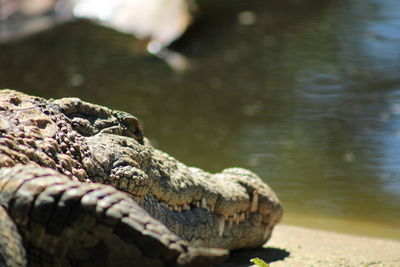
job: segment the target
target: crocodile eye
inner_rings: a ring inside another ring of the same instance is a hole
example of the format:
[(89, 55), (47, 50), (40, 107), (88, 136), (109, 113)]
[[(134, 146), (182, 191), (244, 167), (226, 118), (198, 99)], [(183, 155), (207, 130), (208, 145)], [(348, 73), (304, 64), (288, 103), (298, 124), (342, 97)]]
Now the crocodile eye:
[(93, 128), (89, 121), (82, 118), (76, 117), (72, 119), (72, 128), (81, 134), (86, 136), (93, 135), (94, 131), (93, 132)]
[(139, 142), (141, 144), (143, 144), (143, 136), (144, 136), (142, 128), (138, 119), (135, 117), (127, 113), (122, 113), (121, 111), (121, 113), (117, 115), (119, 121), (125, 128), (123, 132), (123, 135), (133, 138)]

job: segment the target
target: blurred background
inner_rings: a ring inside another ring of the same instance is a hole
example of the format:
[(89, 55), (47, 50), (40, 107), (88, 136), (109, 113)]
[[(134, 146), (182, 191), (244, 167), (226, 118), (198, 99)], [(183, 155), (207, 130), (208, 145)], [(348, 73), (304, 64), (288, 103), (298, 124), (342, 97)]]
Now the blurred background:
[[(0, 88), (10, 88), (47, 98), (74, 97), (131, 113), (141, 119), (146, 136), (158, 147), (186, 164), (214, 172), (233, 166), (241, 166), (255, 171), (276, 191), (286, 210), (284, 223), (400, 240), (400, 1), (368, 0), (251, 0), (199, 0), (195, 3), (186, 0), (152, 1), (160, 9), (152, 8), (152, 17), (136, 19), (146, 10), (145, 1), (133, 0), (131, 9), (120, 7), (130, 0), (99, 1), (93, 5), (90, 0), (72, 1), (35, 0), (36, 10), (23, 5), (25, 0), (0, 0)], [(131, 10), (124, 20), (119, 20), (122, 10)], [(91, 18), (76, 21), (76, 17)]]

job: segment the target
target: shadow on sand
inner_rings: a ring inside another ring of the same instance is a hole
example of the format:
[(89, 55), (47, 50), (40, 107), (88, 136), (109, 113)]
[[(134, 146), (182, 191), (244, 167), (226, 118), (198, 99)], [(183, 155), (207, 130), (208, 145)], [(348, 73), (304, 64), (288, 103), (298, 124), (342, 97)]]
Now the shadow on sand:
[(277, 261), (283, 260), (291, 254), (283, 249), (276, 248), (270, 247), (265, 248), (251, 249), (232, 251), (229, 258), (224, 262), (217, 266), (220, 267), (245, 267), (253, 265), (249, 260), (257, 257), (262, 259), (266, 262), (269, 263)]

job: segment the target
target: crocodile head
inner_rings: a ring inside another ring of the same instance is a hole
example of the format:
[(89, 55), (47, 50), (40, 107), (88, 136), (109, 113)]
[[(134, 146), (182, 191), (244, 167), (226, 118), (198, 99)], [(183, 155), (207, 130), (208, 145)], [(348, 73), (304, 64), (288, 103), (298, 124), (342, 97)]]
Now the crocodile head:
[(257, 247), (263, 245), (270, 237), (274, 226), (281, 220), (283, 212), (280, 203), (273, 191), (252, 172), (239, 168), (226, 169), (217, 174), (210, 174), (195, 168), (181, 168), (179, 172), (173, 171), (168, 175), (162, 174), (157, 184), (151, 191), (151, 197), (157, 201), (148, 201), (148, 203), (157, 203), (156, 209), (149, 206), (145, 207), (155, 216), (179, 236), (187, 240), (194, 246), (213, 247), (232, 249)]
[(179, 236), (187, 240), (194, 246), (227, 248), (232, 249), (261, 246), (268, 240), (275, 225), (281, 220), (283, 213), (282, 207), (274, 192), (256, 174), (241, 168), (224, 169), (221, 173), (211, 174), (200, 169), (186, 166), (167, 154), (155, 149), (145, 137), (139, 123), (135, 117), (123, 112), (113, 111), (74, 99), (65, 98), (56, 102), (71, 120), (79, 123), (73, 124), (74, 129), (84, 135), (93, 159), (91, 166), (98, 166), (97, 171), (93, 171), (89, 176), (99, 179), (103, 183), (111, 184), (120, 189), (133, 195), (140, 205)]
[[(46, 100), (8, 91), (11, 98), (2, 102), (2, 107), (8, 115), (1, 119), (1, 127), (12, 127), (18, 121), (21, 135), (16, 137), (21, 143), (22, 154), (20, 162), (36, 161), (40, 165), (53, 168), (75, 180), (83, 182), (98, 182), (111, 185), (130, 194), (134, 199), (156, 219), (160, 221), (179, 236), (187, 240), (194, 246), (234, 249), (256, 247), (263, 245), (269, 239), (274, 226), (281, 220), (283, 212), (281, 204), (272, 190), (255, 173), (239, 168), (230, 168), (216, 174), (211, 174), (197, 168), (188, 167), (167, 154), (155, 149), (145, 137), (137, 119), (129, 114), (84, 102), (76, 98), (65, 98), (57, 100)], [(2, 160), (4, 166), (12, 166), (14, 155), (7, 160)], [(34, 132), (38, 137), (32, 140), (25, 137), (27, 130), (31, 136)]]

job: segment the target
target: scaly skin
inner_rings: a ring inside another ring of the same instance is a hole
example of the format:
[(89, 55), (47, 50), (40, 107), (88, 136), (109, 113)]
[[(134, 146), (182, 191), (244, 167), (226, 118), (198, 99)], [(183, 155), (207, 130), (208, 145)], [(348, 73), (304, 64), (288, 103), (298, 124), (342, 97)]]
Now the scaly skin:
[[(18, 226), (19, 231), (24, 238), (28, 258), (29, 266), (131, 266), (133, 262), (137, 266), (206, 266), (225, 257), (227, 251), (214, 249), (204, 249), (192, 248), (183, 240), (172, 233), (163, 225), (151, 217), (126, 194), (110, 186), (94, 183), (86, 184), (73, 181), (68, 177), (48, 168), (39, 167), (36, 163), (1, 169), (0, 173), (1, 203), (8, 211), (11, 217)], [(24, 249), (17, 235), (16, 238), (5, 238), (7, 242), (2, 247), (6, 254), (13, 255), (4, 258), (11, 261), (4, 266), (23, 266), (25, 260)], [(14, 227), (4, 234), (5, 237), (19, 234)], [(6, 230), (3, 219), (0, 224)], [(8, 219), (4, 215), (0, 218)]]
[[(160, 259), (161, 264), (183, 264), (181, 259), (186, 259), (185, 264), (193, 262), (197, 264), (207, 258), (222, 258), (220, 250), (195, 249), (191, 247), (215, 247), (229, 249), (257, 247), (265, 243), (269, 238), (274, 227), (281, 219), (283, 212), (279, 201), (270, 188), (251, 172), (240, 168), (227, 169), (217, 174), (211, 174), (196, 168), (187, 167), (170, 156), (152, 147), (149, 141), (143, 136), (143, 132), (137, 119), (129, 114), (84, 102), (76, 98), (65, 98), (57, 100), (48, 100), (30, 96), (11, 90), (1, 90), (0, 98), (0, 167), (10, 167), (29, 164), (30, 170), (49, 172), (48, 167), (57, 171), (36, 180), (46, 180), (45, 185), (38, 185), (42, 190), (61, 177), (65, 183), (90, 191), (93, 186), (112, 188), (116, 192), (123, 191), (133, 213), (125, 212), (129, 218), (146, 217), (156, 228), (169, 233), (162, 236), (174, 236), (171, 240), (180, 240), (186, 249), (176, 250), (166, 260), (164, 256), (148, 257)], [(0, 189), (1, 203), (17, 223), (24, 240), (36, 240), (36, 236), (30, 227), (26, 228), (13, 216), (14, 212), (3, 196), (10, 192), (18, 192), (19, 188), (5, 189)], [(46, 248), (39, 245), (47, 238), (43, 237), (34, 242), (35, 249), (27, 248), (28, 259), (30, 263), (31, 252), (38, 249), (47, 253)], [(147, 238), (139, 238), (132, 242), (137, 248), (140, 240), (148, 238), (140, 226), (135, 233), (140, 233)], [(15, 176), (14, 180), (23, 179), (29, 176), (25, 169)], [(157, 236), (160, 242), (166, 247), (161, 250), (169, 251), (168, 244), (174, 243)], [(106, 252), (115, 244), (115, 235), (111, 235), (113, 240), (110, 244), (105, 241)], [(70, 250), (79, 246), (71, 245), (66, 250), (66, 255), (79, 254)], [(168, 231), (162, 224), (178, 236), (189, 241), (189, 245)], [(34, 190), (27, 195), (34, 199), (40, 194)], [(127, 232), (133, 231), (130, 227), (137, 224), (126, 223)], [(100, 214), (94, 213), (96, 220), (102, 222)], [(1, 168), (0, 173), (3, 177), (8, 168)], [(32, 217), (26, 217), (24, 222), (30, 224)], [(87, 255), (100, 248), (94, 246)], [(84, 192), (77, 198), (84, 199)], [(146, 248), (138, 250), (145, 254)], [(67, 175), (69, 182), (64, 181)], [(98, 201), (103, 198), (94, 197)], [(53, 206), (60, 202), (55, 201)]]

